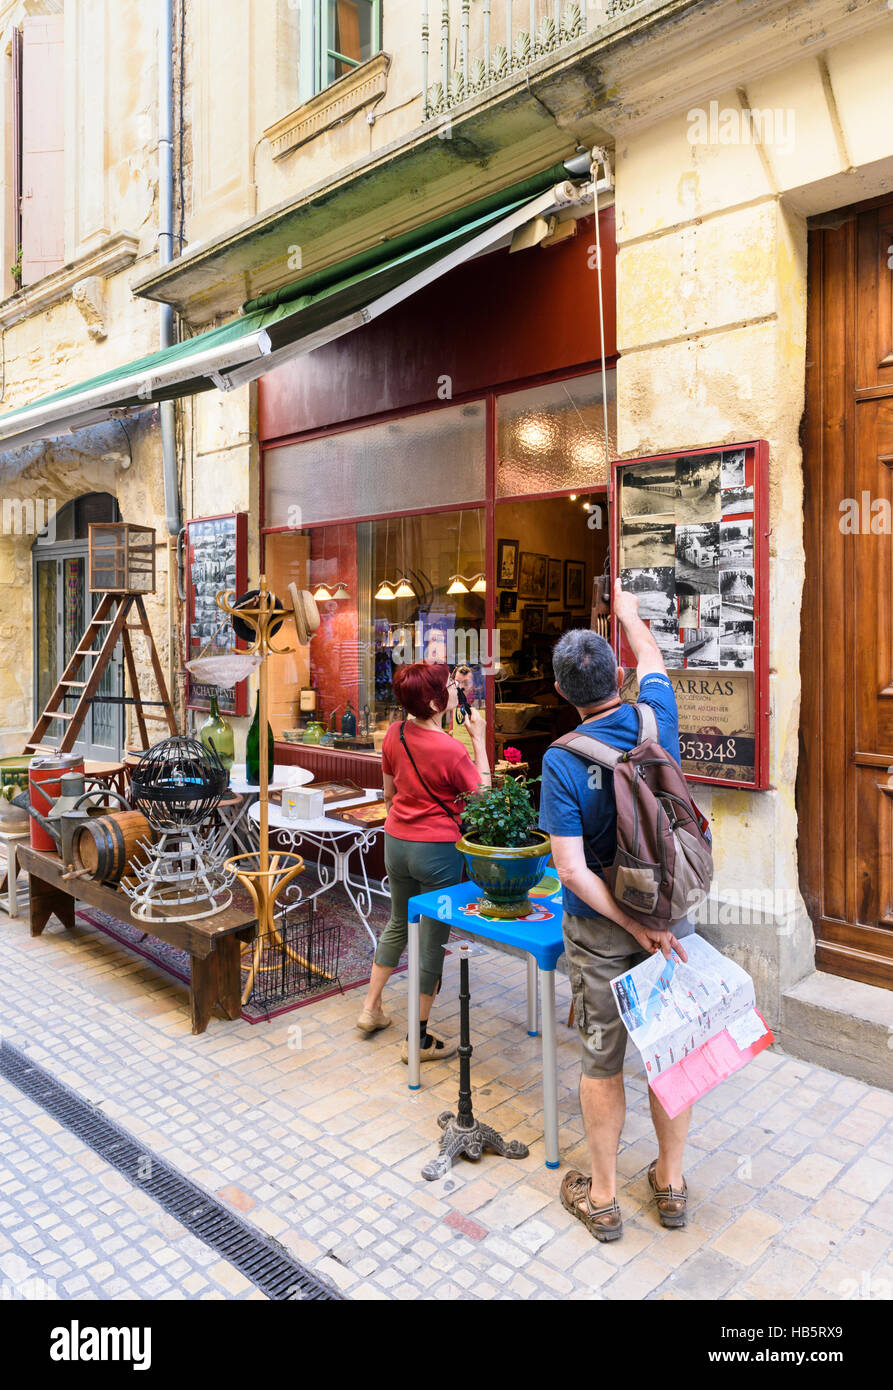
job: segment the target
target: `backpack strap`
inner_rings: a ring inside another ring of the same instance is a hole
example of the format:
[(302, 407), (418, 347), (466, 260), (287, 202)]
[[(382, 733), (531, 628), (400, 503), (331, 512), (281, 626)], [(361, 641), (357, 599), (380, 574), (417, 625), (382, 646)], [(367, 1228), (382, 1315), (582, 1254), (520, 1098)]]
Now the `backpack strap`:
[[(624, 756), (623, 751), (598, 739), (592, 735), (577, 730), (569, 733), (554, 741), (549, 747), (556, 748), (563, 748), (590, 762), (594, 761), (612, 770)], [(636, 712), (639, 726), (637, 742), (640, 744), (648, 740), (659, 743), (659, 734), (656, 716), (652, 706), (637, 703), (632, 706)]]
[(650, 705), (637, 702), (634, 706), (639, 722), (639, 744), (648, 740), (659, 743), (659, 733), (656, 715), (654, 710)]
[(615, 768), (622, 756), (622, 750), (603, 742), (588, 734), (572, 731), (556, 740), (549, 746), (553, 748), (562, 748), (573, 753), (588, 762), (594, 761), (611, 770)]

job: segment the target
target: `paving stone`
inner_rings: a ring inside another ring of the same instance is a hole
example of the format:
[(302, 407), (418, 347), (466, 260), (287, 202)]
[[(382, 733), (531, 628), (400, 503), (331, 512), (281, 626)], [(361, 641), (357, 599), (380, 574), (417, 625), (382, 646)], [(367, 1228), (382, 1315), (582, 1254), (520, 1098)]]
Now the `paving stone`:
[(755, 1209), (744, 1212), (711, 1243), (713, 1249), (745, 1266), (750, 1266), (762, 1256), (773, 1237), (782, 1229), (780, 1222), (767, 1214)]

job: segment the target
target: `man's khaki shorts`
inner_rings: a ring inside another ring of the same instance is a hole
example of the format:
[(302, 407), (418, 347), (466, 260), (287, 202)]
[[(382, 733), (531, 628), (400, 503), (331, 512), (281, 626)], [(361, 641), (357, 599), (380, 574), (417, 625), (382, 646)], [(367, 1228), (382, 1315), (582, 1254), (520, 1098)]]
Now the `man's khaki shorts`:
[[(617, 924), (602, 916), (585, 918), (565, 912), (563, 922), (566, 956), (573, 997), (575, 1019), (582, 1045), (582, 1071), (585, 1076), (595, 1079), (606, 1079), (622, 1073), (628, 1035), (620, 1017), (609, 981), (648, 958), (649, 953), (640, 948), (633, 937)], [(674, 928), (674, 935), (681, 940), (695, 929), (686, 919)]]

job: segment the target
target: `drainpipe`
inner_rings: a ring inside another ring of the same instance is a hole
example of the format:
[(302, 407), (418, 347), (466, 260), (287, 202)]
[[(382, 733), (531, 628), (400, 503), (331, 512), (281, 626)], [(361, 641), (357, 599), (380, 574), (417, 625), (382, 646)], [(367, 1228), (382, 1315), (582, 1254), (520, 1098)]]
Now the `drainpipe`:
[[(173, 260), (173, 205), (174, 183), (173, 148), (173, 0), (160, 0), (158, 52), (159, 80), (158, 107), (159, 132), (158, 145), (159, 171), (159, 263), (164, 266)], [(166, 519), (170, 535), (177, 536), (181, 528), (175, 409), (173, 401), (164, 401), (160, 406), (164, 490)], [(175, 342), (174, 309), (165, 303), (161, 310), (161, 348), (167, 348)]]

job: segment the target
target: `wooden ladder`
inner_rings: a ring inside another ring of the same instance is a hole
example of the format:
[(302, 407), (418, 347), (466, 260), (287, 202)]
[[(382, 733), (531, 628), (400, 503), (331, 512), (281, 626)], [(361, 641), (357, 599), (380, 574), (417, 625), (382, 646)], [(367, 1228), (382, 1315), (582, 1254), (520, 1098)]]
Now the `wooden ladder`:
[[(171, 735), (176, 735), (178, 731), (163, 672), (151, 632), (142, 596), (138, 594), (106, 592), (102, 596), (83, 637), (71, 657), (25, 748), (24, 753), (63, 753), (72, 751), (118, 641), (122, 641), (125, 663), (132, 693), (131, 697), (112, 697), (115, 703), (133, 704), (143, 748), (148, 747), (147, 722), (166, 722)], [(160, 701), (142, 700), (130, 635), (132, 631), (142, 632), (146, 640)], [(65, 731), (58, 746), (43, 744), (54, 720), (64, 724)], [(62, 710), (63, 702), (76, 691), (82, 692), (72, 713)], [(163, 714), (145, 714), (144, 710), (150, 706), (162, 708)], [(105, 635), (97, 651), (92, 648), (105, 629)], [(81, 670), (83, 662), (93, 660), (92, 669)], [(138, 622), (127, 621), (135, 608)]]

